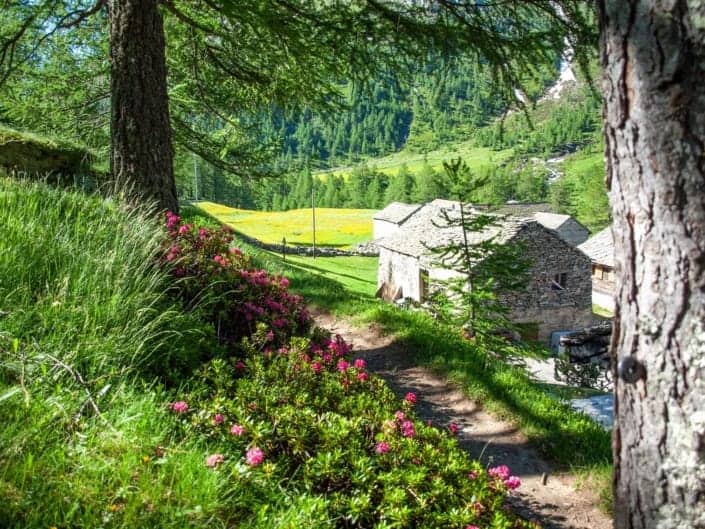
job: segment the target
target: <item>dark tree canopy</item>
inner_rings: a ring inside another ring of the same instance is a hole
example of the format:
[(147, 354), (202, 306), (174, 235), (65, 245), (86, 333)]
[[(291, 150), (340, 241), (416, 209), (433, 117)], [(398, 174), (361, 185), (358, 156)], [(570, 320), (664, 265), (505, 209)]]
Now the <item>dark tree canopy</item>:
[[(507, 100), (515, 100), (514, 91), (537, 73), (537, 69), (571, 45), (584, 63), (593, 37), (590, 10), (580, 1), (552, 2), (400, 2), (389, 0), (367, 0), (312, 2), (304, 0), (250, 1), (157, 1), (166, 39), (168, 111), (174, 142), (224, 169), (238, 174), (259, 175), (272, 151), (258, 129), (256, 111), (276, 105), (287, 109), (305, 105), (326, 112), (336, 111), (343, 102), (339, 81), (345, 79), (361, 84), (383, 67), (405, 72), (431, 49), (440, 54), (463, 55), (492, 72), (498, 88)], [(70, 0), (29, 2), (5, 0), (0, 18), (0, 80), (8, 83), (29, 64), (41, 63), (46, 54), (46, 45), (59, 38), (69, 39), (90, 25), (92, 40), (78, 45), (92, 51), (104, 43), (108, 25), (117, 23), (106, 5), (120, 2)], [(136, 189), (150, 179), (133, 163), (131, 181)], [(113, 112), (112, 135), (118, 131), (128, 111)], [(154, 132), (142, 131), (146, 138), (170, 135), (158, 123)], [(120, 28), (111, 32), (110, 47), (119, 46)], [(114, 79), (125, 74), (113, 60), (111, 75)], [(160, 157), (166, 175), (172, 162), (167, 155)], [(154, 80), (163, 79), (153, 59), (148, 66), (156, 68)], [(145, 164), (144, 173), (153, 171), (150, 164)], [(137, 17), (139, 9), (125, 10)], [(145, 95), (157, 98), (160, 90)]]

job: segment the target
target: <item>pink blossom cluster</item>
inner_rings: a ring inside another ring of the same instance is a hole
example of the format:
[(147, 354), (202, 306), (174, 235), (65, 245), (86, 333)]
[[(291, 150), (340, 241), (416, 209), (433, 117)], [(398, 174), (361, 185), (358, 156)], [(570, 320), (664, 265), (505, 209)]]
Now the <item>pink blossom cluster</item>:
[(247, 450), (245, 459), (247, 464), (251, 466), (258, 466), (263, 462), (264, 458), (264, 452), (260, 448), (255, 446)]
[(505, 465), (501, 465), (496, 467), (490, 468), (488, 471), (488, 475), (503, 483), (509, 490), (514, 490), (520, 486), (521, 482), (520, 478), (516, 476), (512, 476), (509, 467)]
[(170, 264), (170, 271), (175, 277), (184, 278), (178, 284), (181, 297), (188, 303), (201, 296), (206, 288), (226, 295), (225, 307), (219, 306), (212, 319), (218, 323), (219, 337), (224, 342), (239, 343), (242, 338), (253, 335), (259, 323), (265, 323), (275, 335), (271, 341), (274, 349), (285, 344), (289, 336), (301, 335), (307, 331), (311, 322), (301, 297), (288, 292), (289, 280), (252, 267), (249, 259), (237, 248), (231, 246), (233, 239), (232, 230), (225, 228), (215, 230), (183, 223), (179, 216), (169, 212), (166, 216), (166, 228), (168, 236), (163, 246), (162, 262)]

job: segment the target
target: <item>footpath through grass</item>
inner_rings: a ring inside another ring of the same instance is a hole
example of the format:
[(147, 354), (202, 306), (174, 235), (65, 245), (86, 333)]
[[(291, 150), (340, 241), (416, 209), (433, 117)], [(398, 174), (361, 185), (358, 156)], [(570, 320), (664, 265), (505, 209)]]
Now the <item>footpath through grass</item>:
[(262, 265), (290, 275), (292, 288), (310, 302), (336, 314), (379, 324), (385, 332), (395, 335), (413, 354), (417, 362), (456, 382), (470, 398), (477, 400), (498, 416), (515, 422), (543, 455), (563, 467), (582, 473), (591, 485), (599, 490), (603, 505), (608, 510), (611, 505), (611, 435), (590, 418), (574, 410), (556, 395), (548, 392), (545, 386), (530, 379), (523, 369), (512, 367), (460, 337), (458, 333), (435, 321), (424, 313), (402, 310), (361, 293), (348, 290), (335, 276), (323, 277), (293, 263), (285, 263), (263, 251), (257, 255)]

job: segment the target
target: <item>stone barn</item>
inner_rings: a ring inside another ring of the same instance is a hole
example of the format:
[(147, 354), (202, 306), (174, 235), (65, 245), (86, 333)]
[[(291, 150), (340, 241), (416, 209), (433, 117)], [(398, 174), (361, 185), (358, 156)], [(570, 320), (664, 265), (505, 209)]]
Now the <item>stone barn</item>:
[[(522, 243), (527, 258), (531, 261), (529, 284), (524, 290), (504, 296), (502, 300), (510, 309), (509, 317), (514, 321), (538, 329), (534, 337), (547, 342), (553, 331), (577, 329), (593, 323), (591, 292), (591, 261), (584, 253), (562, 239), (554, 230), (547, 228), (532, 218), (500, 217), (499, 226), (480, 232), (467, 232), (471, 242), (480, 242), (494, 236), (500, 244)], [(457, 215), (457, 208), (448, 208), (431, 202), (419, 209), (403, 223), (394, 234), (376, 241), (380, 249), (378, 276), (378, 287), (381, 292), (422, 302), (428, 293), (429, 286), (458, 274), (440, 265), (430, 249), (445, 246), (450, 243), (462, 241), (463, 235), (460, 227), (444, 227), (443, 212)]]
[(610, 226), (599, 232), (578, 247), (592, 260), (592, 298), (594, 304), (614, 312), (615, 304), (614, 298), (615, 292), (614, 247)]
[(418, 204), (409, 204), (398, 202), (393, 202), (377, 213), (373, 218), (373, 239), (377, 239), (389, 236), (397, 232), (402, 224), (422, 207)]

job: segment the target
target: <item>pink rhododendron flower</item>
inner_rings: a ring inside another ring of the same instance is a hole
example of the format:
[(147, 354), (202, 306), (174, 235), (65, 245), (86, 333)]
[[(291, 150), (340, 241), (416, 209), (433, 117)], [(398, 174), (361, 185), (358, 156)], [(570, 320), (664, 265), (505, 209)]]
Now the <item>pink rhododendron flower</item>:
[(459, 427), (457, 423), (453, 422), (451, 422), (448, 427), (449, 431), (454, 435), (458, 433), (459, 429)]
[(224, 421), (224, 417), (222, 414), (218, 413), (217, 415), (216, 413), (213, 419), (214, 424), (219, 425), (223, 423)]
[(403, 399), (407, 402), (411, 404), (415, 404), (417, 400), (417, 398), (416, 394), (412, 392), (408, 392)]
[(233, 424), (230, 429), (230, 434), (234, 436), (241, 436), (245, 433), (245, 428), (242, 426), (238, 424)]
[(338, 371), (343, 372), (345, 372), (350, 366), (349, 362), (343, 359), (342, 359), (338, 361), (337, 366)]
[(369, 377), (368, 373), (364, 372), (361, 372), (357, 374), (357, 379), (362, 382), (366, 381), (370, 378)]
[(404, 420), (401, 426), (402, 434), (405, 437), (414, 437), (415, 433), (415, 430), (413, 422), (409, 420)]
[(207, 467), (214, 468), (223, 463), (224, 461), (224, 456), (221, 454), (211, 454), (213, 455), (208, 456), (205, 463)]
[(171, 407), (173, 411), (179, 414), (181, 414), (187, 412), (189, 408), (188, 404), (184, 401), (178, 401), (174, 403), (173, 403)]
[(356, 358), (353, 363), (353, 367), (357, 369), (364, 369), (366, 368), (366, 364), (365, 360), (361, 358)]
[(490, 476), (498, 478), (502, 480), (507, 480), (510, 476), (510, 469), (505, 465), (502, 465), (488, 469), (488, 473)]
[(514, 490), (520, 486), (521, 485), (521, 481), (519, 477), (515, 476), (511, 476), (505, 480), (504, 483), (506, 487), (510, 490)]
[(381, 441), (382, 442), (378, 442), (375, 446), (375, 452), (380, 455), (385, 454), (389, 452), (390, 448), (389, 444), (387, 442)]
[(262, 463), (264, 459), (264, 453), (261, 449), (257, 447), (253, 447), (246, 452), (246, 463), (251, 466), (256, 466)]

